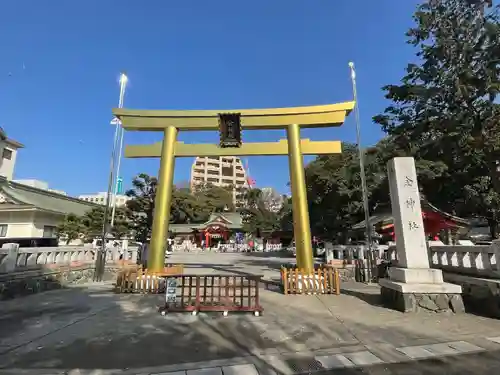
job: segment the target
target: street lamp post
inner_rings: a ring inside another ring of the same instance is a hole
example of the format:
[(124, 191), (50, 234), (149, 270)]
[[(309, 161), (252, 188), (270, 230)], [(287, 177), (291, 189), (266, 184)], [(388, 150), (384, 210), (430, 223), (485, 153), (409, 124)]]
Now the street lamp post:
[[(102, 281), (105, 266), (106, 256), (106, 238), (109, 231), (111, 229), (108, 223), (108, 219), (115, 172), (115, 158), (116, 160), (118, 141), (121, 133), (123, 138), (123, 129), (121, 129), (121, 122), (116, 118), (111, 121), (111, 124), (115, 125), (115, 131), (110, 163), (110, 173), (109, 175), (105, 206), (103, 218), (102, 241), (102, 246), (97, 252), (94, 275), (94, 281)], [(125, 90), (128, 79), (126, 75), (123, 72), (120, 77), (120, 85), (119, 108), (122, 108), (125, 94)], [(117, 199), (113, 199), (114, 203)], [(120, 151), (121, 153), (121, 146)]]
[[(119, 139), (118, 159), (116, 171), (116, 178), (113, 199), (112, 208), (111, 223), (111, 227), (113, 227), (115, 218), (116, 206), (116, 196), (118, 193), (119, 182), (120, 176), (120, 169), (121, 165), (122, 153), (124, 137), (124, 129), (119, 125), (119, 132), (120, 134)], [(124, 97), (125, 95), (125, 90), (128, 79), (126, 75), (122, 74), (120, 81), (121, 85), (120, 87), (120, 91), (119, 108), (123, 108)]]
[(351, 77), (355, 107), (356, 134), (359, 156), (360, 172), (362, 193), (365, 221), (365, 235), (367, 243), (367, 248), (368, 252), (366, 253), (362, 250), (362, 260), (366, 259), (366, 277), (367, 281), (371, 281), (372, 273), (372, 238), (371, 227), (369, 224), (369, 220), (370, 216), (369, 209), (368, 195), (365, 170), (365, 159), (364, 161), (365, 153), (361, 143), (361, 131), (359, 111), (359, 104), (357, 95), (356, 76), (354, 64), (353, 62), (349, 62), (349, 66), (351, 73)]

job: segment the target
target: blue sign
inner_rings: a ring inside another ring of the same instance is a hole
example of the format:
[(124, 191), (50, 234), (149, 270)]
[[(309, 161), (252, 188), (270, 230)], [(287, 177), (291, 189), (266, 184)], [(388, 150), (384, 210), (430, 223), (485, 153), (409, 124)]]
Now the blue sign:
[(123, 194), (123, 179), (120, 177), (118, 177), (117, 182), (117, 194)]

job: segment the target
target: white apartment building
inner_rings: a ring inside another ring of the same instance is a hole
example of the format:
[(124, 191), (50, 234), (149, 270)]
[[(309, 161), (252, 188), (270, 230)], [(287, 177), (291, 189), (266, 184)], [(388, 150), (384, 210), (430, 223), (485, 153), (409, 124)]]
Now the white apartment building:
[(13, 178), (17, 155), (17, 150), (25, 146), (14, 140), (8, 138), (4, 130), (0, 126), (0, 176), (4, 177), (9, 181), (13, 179)]
[(197, 157), (193, 163), (191, 170), (190, 186), (193, 191), (197, 185), (199, 185), (207, 183), (215, 186), (226, 187), (234, 186), (236, 188), (233, 192), (233, 200), (236, 204), (240, 197), (237, 193), (237, 189), (240, 188), (248, 187), (247, 175), (240, 158), (232, 156), (211, 156), (209, 157)]
[[(107, 204), (106, 203), (107, 193), (105, 192), (98, 192), (100, 193), (84, 195), (79, 195), (78, 198), (84, 201), (98, 204), (103, 205)], [(125, 195), (117, 194), (116, 197), (116, 207), (121, 207), (125, 206), (127, 201), (132, 198)], [(114, 194), (110, 194), (110, 200), (111, 200), (110, 204), (113, 205), (113, 200)]]

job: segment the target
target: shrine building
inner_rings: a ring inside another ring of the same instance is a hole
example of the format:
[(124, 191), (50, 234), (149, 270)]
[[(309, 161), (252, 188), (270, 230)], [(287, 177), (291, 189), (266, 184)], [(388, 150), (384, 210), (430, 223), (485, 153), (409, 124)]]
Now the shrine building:
[(239, 213), (229, 212), (222, 213), (213, 213), (205, 223), (197, 224), (170, 224), (170, 231), (176, 241), (191, 240), (198, 244), (203, 240), (207, 247), (216, 246), (218, 242), (223, 242), (228, 240), (237, 233), (242, 231), (242, 219)]
[[(425, 233), (429, 240), (436, 240), (440, 237), (447, 237), (446, 241), (454, 234), (468, 230), (472, 224), (468, 220), (445, 212), (439, 209), (424, 199), (421, 199), (422, 214)], [(395, 237), (393, 219), (392, 213), (388, 210), (378, 210), (382, 212), (374, 215), (369, 218), (369, 224), (384, 241), (395, 241)], [(358, 235), (364, 238), (364, 232), (366, 227), (365, 220), (351, 227), (351, 232), (355, 238)]]

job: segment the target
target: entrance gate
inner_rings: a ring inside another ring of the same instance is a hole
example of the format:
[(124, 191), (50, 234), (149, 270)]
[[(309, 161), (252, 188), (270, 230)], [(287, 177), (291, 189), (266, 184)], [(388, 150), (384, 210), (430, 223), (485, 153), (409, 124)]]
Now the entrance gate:
[[(297, 266), (308, 273), (313, 273), (314, 266), (303, 159), (303, 155), (315, 155), (341, 153), (341, 141), (312, 141), (300, 138), (300, 128), (334, 127), (342, 125), (346, 117), (354, 107), (354, 101), (336, 104), (316, 106), (266, 109), (236, 110), (189, 110), (185, 111), (167, 110), (151, 110), (113, 109), (113, 114), (121, 120), (123, 128), (128, 131), (163, 131), (163, 141), (149, 145), (138, 145), (126, 146), (125, 157), (132, 158), (160, 158), (160, 165), (155, 203), (154, 217), (148, 261), (148, 271), (155, 272), (162, 270), (164, 265), (165, 240), (168, 233), (175, 161), (176, 157), (276, 155), (288, 155), (292, 195), (294, 234), (296, 245)], [(240, 130), (270, 130), (272, 129), (286, 129), (287, 139), (276, 142), (246, 143), (241, 141)], [(221, 134), (221, 144), (186, 144), (177, 140), (178, 131), (208, 131), (219, 130)]]

